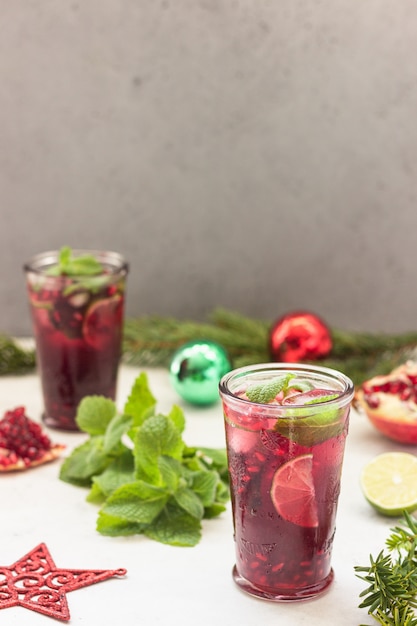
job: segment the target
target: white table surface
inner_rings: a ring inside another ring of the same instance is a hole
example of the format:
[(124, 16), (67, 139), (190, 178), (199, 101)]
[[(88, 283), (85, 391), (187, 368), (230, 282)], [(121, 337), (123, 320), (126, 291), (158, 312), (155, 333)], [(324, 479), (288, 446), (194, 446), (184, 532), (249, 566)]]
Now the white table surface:
[[(157, 626), (161, 625), (184, 626), (248, 626), (274, 624), (355, 626), (374, 623), (364, 610), (357, 608), (363, 584), (354, 574), (354, 565), (368, 565), (369, 553), (376, 555), (384, 547), (386, 537), (395, 520), (377, 515), (364, 499), (359, 486), (359, 474), (364, 464), (378, 454), (390, 450), (405, 450), (414, 452), (416, 448), (397, 445), (384, 438), (370, 425), (365, 417), (353, 411), (346, 448), (333, 558), (335, 581), (326, 594), (312, 601), (289, 604), (270, 603), (247, 596), (236, 587), (231, 577), (234, 554), (230, 506), (218, 519), (203, 521), (203, 538), (195, 548), (165, 546), (142, 536), (113, 538), (100, 535), (95, 529), (97, 508), (85, 500), (87, 491), (58, 480), (60, 461), (22, 472), (0, 476), (0, 565), (9, 566), (42, 542), (46, 543), (57, 567), (76, 569), (128, 569), (126, 578), (114, 578), (67, 594), (72, 626)], [(120, 370), (117, 405), (122, 407), (134, 380), (140, 371), (147, 371), (151, 389), (162, 413), (178, 403), (184, 409), (187, 422), (184, 438), (187, 444), (224, 448), (224, 434), (220, 402), (206, 409), (185, 404), (172, 388), (166, 370), (135, 368), (123, 365)], [(42, 405), (39, 379), (36, 374), (0, 378), (0, 416), (7, 410), (23, 405), (32, 419), (40, 420)], [(45, 626), (59, 621), (20, 607), (11, 607), (0, 611), (0, 626)], [(88, 436), (45, 429), (53, 441), (66, 444), (68, 452)]]

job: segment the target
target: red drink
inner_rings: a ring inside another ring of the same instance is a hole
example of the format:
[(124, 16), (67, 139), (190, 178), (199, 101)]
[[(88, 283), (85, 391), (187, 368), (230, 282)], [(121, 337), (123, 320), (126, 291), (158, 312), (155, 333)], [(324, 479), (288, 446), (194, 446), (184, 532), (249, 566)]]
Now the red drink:
[[(69, 430), (78, 430), (75, 418), (77, 407), (83, 397), (89, 395), (102, 395), (115, 399), (118, 368), (120, 358), (123, 326), (125, 282), (128, 269), (125, 261), (117, 253), (98, 252), (92, 253), (102, 266), (102, 273), (91, 276), (55, 276), (47, 273), (57, 262), (57, 253), (40, 254), (25, 266), (29, 298), (36, 344), (37, 363), (41, 378), (45, 410), (43, 418), (48, 426)], [(74, 256), (81, 256), (82, 251), (75, 251)]]
[[(250, 594), (272, 600), (281, 601), (311, 598), (324, 591), (332, 581), (331, 557), (345, 441), (347, 435), (349, 410), (353, 392), (352, 382), (340, 373), (320, 367), (272, 364), (243, 368), (226, 375), (219, 384), (224, 410), (237, 560), (232, 574), (237, 584)], [(247, 398), (246, 391), (273, 380), (284, 379), (287, 374), (295, 377), (288, 380), (288, 387), (266, 402)]]

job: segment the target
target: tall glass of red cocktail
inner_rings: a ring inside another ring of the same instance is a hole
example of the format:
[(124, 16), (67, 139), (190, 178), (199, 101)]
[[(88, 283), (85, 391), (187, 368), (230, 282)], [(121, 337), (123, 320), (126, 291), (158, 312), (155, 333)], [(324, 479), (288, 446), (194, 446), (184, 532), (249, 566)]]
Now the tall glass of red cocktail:
[(24, 265), (36, 346), (36, 358), (42, 386), (45, 410), (42, 418), (48, 426), (65, 430), (78, 430), (75, 418), (78, 405), (83, 397), (89, 395), (101, 395), (114, 399), (115, 395), (122, 341), (126, 278), (129, 266), (120, 254), (113, 252), (74, 250), (64, 248), (59, 252), (48, 252), (37, 255)]
[(240, 588), (252, 595), (275, 601), (303, 600), (314, 597), (325, 591), (332, 581), (331, 556), (344, 451), (350, 409), (354, 388), (352, 381), (341, 373), (324, 367), (295, 364), (270, 363), (245, 367), (229, 372), (220, 380), (220, 393), (223, 406), (230, 477), (236, 556), (233, 577)]

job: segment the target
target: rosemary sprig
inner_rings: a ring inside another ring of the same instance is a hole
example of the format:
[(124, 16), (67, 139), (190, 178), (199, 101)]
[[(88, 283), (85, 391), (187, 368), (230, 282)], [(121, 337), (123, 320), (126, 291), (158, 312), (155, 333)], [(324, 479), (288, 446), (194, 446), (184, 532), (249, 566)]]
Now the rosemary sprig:
[(356, 575), (368, 585), (360, 594), (361, 602), (358, 608), (366, 608), (375, 621), (383, 626), (417, 626), (417, 618), (414, 611), (417, 606), (417, 521), (408, 513), (404, 511), (401, 524), (391, 529), (391, 533), (386, 541), (386, 547), (389, 552), (382, 550), (375, 559), (370, 554), (370, 566), (355, 566)]

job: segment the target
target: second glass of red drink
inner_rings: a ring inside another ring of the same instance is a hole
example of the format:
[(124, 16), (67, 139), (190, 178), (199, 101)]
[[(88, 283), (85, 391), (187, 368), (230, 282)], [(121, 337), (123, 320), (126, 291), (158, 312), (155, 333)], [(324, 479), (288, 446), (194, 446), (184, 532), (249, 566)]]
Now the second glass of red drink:
[(128, 273), (128, 265), (122, 256), (116, 252), (62, 249), (58, 252), (48, 252), (37, 255), (24, 265), (36, 347), (36, 358), (42, 386), (45, 409), (43, 419), (47, 426), (65, 430), (78, 430), (75, 418), (79, 402), (87, 395), (103, 395), (115, 400), (118, 369), (122, 344), (126, 278)]

